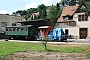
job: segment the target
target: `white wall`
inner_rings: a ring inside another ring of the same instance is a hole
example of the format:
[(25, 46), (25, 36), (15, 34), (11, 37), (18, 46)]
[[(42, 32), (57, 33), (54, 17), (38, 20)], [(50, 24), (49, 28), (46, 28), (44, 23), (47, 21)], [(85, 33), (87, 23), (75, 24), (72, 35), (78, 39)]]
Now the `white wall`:
[(78, 21), (78, 15), (84, 14), (86, 13), (78, 13), (74, 14), (73, 18), (74, 16), (73, 20), (75, 20), (77, 24), (78, 28), (88, 28), (88, 36), (90, 36), (90, 16), (88, 16), (88, 21)]

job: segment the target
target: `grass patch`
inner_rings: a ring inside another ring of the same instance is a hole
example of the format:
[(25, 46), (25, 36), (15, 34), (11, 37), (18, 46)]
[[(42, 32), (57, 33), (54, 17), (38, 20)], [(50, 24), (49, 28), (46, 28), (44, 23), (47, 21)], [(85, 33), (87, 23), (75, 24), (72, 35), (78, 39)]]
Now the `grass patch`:
[[(6, 41), (4, 42), (0, 42), (0, 58), (1, 58), (14, 53), (17, 52), (21, 52), (30, 50), (34, 51), (38, 51), (42, 52), (43, 50), (43, 52), (47, 51), (55, 52), (59, 52), (72, 53), (85, 53), (86, 55), (86, 56), (90, 58), (90, 46), (89, 45), (83, 46), (78, 46), (80, 47), (74, 46), (47, 46), (47, 49), (49, 50), (45, 50), (44, 46), (42, 46), (44, 45), (40, 43), (36, 43), (24, 42), (11, 42), (7, 41), (9, 42)], [(87, 49), (88, 49), (88, 50), (87, 51)], [(28, 59), (27, 58), (27, 60), (28, 60)]]

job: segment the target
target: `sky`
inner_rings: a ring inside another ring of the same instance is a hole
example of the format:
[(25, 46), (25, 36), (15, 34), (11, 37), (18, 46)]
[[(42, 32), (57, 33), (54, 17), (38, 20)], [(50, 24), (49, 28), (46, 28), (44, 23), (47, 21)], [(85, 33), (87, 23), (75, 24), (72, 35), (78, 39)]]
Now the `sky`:
[(0, 0), (0, 13), (3, 14), (8, 14), (6, 13), (12, 14), (12, 13), (17, 11), (20, 10), (26, 10), (30, 8), (35, 8), (39, 5), (44, 4), (47, 6), (49, 6), (53, 4), (54, 5), (56, 5), (56, 3), (62, 1), (60, 0)]

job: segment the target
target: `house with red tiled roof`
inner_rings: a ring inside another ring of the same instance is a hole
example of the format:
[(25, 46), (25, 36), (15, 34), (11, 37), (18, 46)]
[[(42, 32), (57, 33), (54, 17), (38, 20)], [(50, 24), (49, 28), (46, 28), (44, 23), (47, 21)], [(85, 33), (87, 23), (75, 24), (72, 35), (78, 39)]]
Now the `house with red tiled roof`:
[(26, 21), (25, 18), (26, 15), (22, 15), (20, 18), (21, 21)]
[(34, 17), (39, 15), (41, 13), (39, 12), (34, 12), (36, 13), (32, 13), (31, 18), (32, 16), (34, 20)]
[(60, 22), (66, 20), (72, 20), (73, 19), (73, 15), (76, 11), (79, 5), (74, 5), (76, 6), (68, 6), (64, 7), (61, 15), (60, 18), (58, 18), (57, 22)]
[(64, 7), (62, 11), (62, 13), (60, 17), (59, 19), (58, 17), (57, 23), (56, 23), (54, 28), (62, 28), (66, 34), (67, 35), (72, 37), (70, 38), (79, 39), (84, 39), (88, 38), (86, 39), (90, 38), (90, 16), (88, 16), (88, 14), (84, 11), (82, 10), (85, 9), (90, 10), (90, 8), (82, 1), (83, 2), (79, 5), (69, 6)]

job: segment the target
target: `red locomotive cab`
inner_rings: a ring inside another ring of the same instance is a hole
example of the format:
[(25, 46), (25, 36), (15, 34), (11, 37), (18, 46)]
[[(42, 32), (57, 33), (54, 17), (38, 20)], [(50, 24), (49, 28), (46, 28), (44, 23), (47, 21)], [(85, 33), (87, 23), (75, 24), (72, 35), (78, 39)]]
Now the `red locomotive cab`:
[(40, 32), (40, 36), (47, 37), (51, 29), (52, 31), (53, 27), (51, 26), (42, 26), (40, 27), (39, 28)]
[(44, 36), (44, 33), (42, 28), (40, 28), (40, 36)]

